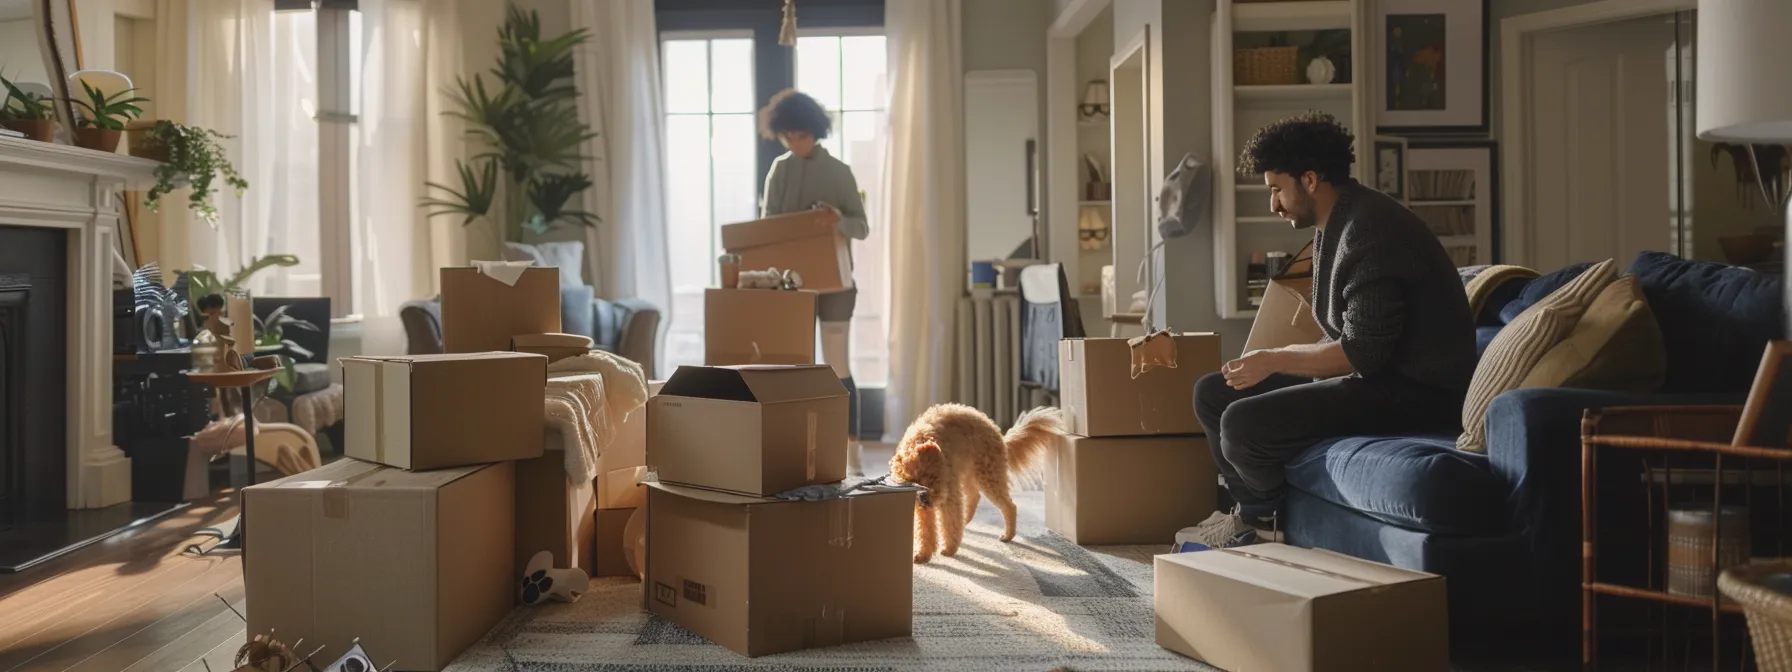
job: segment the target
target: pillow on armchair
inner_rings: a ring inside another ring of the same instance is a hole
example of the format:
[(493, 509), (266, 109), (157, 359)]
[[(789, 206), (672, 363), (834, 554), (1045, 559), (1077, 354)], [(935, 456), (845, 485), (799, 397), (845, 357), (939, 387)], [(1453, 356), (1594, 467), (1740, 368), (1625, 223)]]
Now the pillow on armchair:
[(510, 257), (531, 260), (539, 267), (553, 267), (559, 270), (561, 288), (587, 285), (582, 276), (583, 252), (583, 241), (564, 241), (531, 244), (514, 242), (505, 242)]
[(1661, 330), (1636, 276), (1627, 275), (1606, 286), (1593, 300), (1568, 336), (1544, 354), (1519, 387), (1564, 387), (1649, 393), (1660, 389), (1666, 374), (1666, 354)]

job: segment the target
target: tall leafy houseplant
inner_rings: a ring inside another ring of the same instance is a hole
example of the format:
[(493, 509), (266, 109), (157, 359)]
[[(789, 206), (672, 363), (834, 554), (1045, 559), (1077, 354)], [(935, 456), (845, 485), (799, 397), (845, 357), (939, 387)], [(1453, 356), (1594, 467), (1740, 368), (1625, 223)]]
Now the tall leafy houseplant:
[(522, 11), (512, 4), (498, 32), (500, 56), (491, 72), (496, 84), (489, 87), (483, 74), (459, 78), (448, 92), (456, 109), (448, 113), (470, 123), (469, 133), (482, 148), (470, 161), (457, 161), (458, 185), (427, 183), (437, 193), (421, 203), (432, 210), (428, 216), (461, 216), (463, 226), (496, 218), (492, 226), (501, 256), (507, 240), (519, 240), (523, 231), (540, 234), (563, 224), (592, 226), (601, 220), (594, 214), (569, 206), (572, 197), (594, 186), (590, 176), (577, 170), (580, 144), (596, 136), (578, 117), (575, 88), (567, 82), (574, 72), (572, 50), (589, 38), (582, 28), (547, 40), (542, 37), (539, 15)]

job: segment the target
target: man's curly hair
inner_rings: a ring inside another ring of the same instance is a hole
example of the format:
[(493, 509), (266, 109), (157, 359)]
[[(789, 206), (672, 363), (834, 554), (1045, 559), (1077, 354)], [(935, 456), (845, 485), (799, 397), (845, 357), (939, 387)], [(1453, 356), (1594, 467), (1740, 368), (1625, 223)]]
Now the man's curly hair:
[(1297, 176), (1313, 171), (1327, 182), (1341, 183), (1349, 179), (1351, 165), (1355, 160), (1353, 144), (1354, 136), (1329, 113), (1315, 111), (1307, 112), (1277, 121), (1259, 130), (1244, 146), (1239, 159), (1238, 172), (1246, 176), (1257, 176), (1271, 171)]
[(790, 132), (809, 132), (818, 141), (828, 138), (831, 127), (831, 120), (824, 108), (812, 97), (791, 89), (786, 89), (773, 96), (765, 107), (758, 112), (759, 129), (763, 137), (769, 140), (776, 139), (779, 134)]

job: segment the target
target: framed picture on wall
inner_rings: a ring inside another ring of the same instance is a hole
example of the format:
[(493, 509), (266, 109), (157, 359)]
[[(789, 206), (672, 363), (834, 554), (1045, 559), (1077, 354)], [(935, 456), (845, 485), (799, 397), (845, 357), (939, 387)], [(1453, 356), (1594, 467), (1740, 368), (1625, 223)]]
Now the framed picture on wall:
[(1406, 158), (1407, 144), (1404, 139), (1393, 137), (1375, 137), (1373, 144), (1373, 187), (1397, 200), (1406, 201)]
[(1379, 48), (1373, 50), (1376, 116), (1379, 132), (1401, 134), (1426, 133), (1479, 134), (1489, 131), (1487, 86), (1489, 59), (1487, 0), (1379, 0), (1370, 22)]

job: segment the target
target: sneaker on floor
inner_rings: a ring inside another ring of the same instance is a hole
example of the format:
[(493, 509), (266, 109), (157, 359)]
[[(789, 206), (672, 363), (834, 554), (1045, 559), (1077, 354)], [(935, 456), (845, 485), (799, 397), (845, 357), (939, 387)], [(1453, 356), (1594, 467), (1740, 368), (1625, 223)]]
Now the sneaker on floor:
[(1282, 533), (1274, 528), (1274, 521), (1260, 521), (1255, 525), (1247, 521), (1238, 513), (1216, 512), (1207, 519), (1193, 527), (1185, 528), (1177, 533), (1172, 552), (1186, 552), (1237, 547), (1256, 543), (1277, 542), (1282, 541)]

